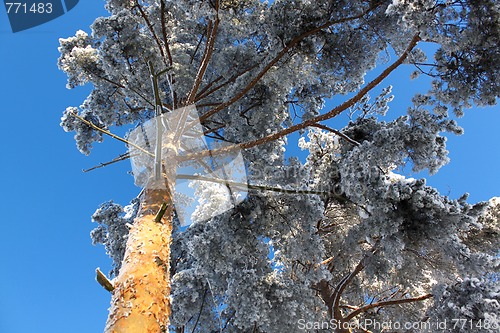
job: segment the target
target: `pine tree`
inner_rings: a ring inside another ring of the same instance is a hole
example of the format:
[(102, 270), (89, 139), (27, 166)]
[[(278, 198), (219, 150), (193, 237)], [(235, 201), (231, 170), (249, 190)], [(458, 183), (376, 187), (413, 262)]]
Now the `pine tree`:
[[(67, 132), (75, 132), (77, 148), (89, 155), (93, 144), (109, 136), (131, 145), (130, 139), (117, 137), (108, 130), (114, 125), (133, 129), (169, 112), (195, 105), (205, 135), (214, 143), (225, 142), (225, 146), (211, 150), (212, 157), (242, 151), (247, 171), (248, 195), (239, 205), (212, 217), (183, 228), (173, 202), (171, 181), (158, 188), (147, 188), (125, 208), (112, 202), (103, 204), (91, 218), (100, 225), (91, 233), (94, 243), (103, 243), (114, 262), (111, 282), (98, 272), (99, 281), (113, 294), (106, 332), (380, 332), (388, 322), (398, 326), (384, 328), (400, 332), (442, 332), (437, 325), (447, 321), (449, 332), (496, 332), (500, 324), (499, 248), (500, 232), (500, 202), (497, 198), (476, 204), (467, 204), (467, 194), (455, 201), (427, 185), (424, 179), (409, 178), (395, 172), (402, 166), (411, 166), (414, 172), (426, 170), (433, 174), (448, 162), (445, 133), (462, 134), (462, 129), (454, 119), (472, 106), (494, 106), (500, 94), (500, 7), (496, 1), (414, 1), (250, 0), (157, 1), (107, 0), (106, 7), (111, 16), (96, 19), (89, 34), (79, 30), (74, 37), (60, 40), (59, 66), (68, 76), (68, 88), (92, 83), (93, 90), (79, 108), (67, 107), (60, 124)], [(392, 99), (390, 86), (371, 100), (370, 95), (392, 73), (405, 66), (414, 66), (415, 74), (431, 78), (431, 89), (417, 93), (405, 114), (396, 111), (392, 120), (384, 120)], [(219, 205), (216, 182), (196, 189), (201, 202), (197, 214)], [(307, 159), (285, 158), (285, 150), (296, 152), (286, 138), (293, 133), (300, 133), (299, 147), (307, 153)], [(333, 129), (326, 121), (347, 112), (352, 120), (341, 129)], [(333, 97), (345, 98), (337, 107), (325, 109), (325, 101)], [(200, 152), (182, 155), (186, 162), (207, 154)], [(131, 157), (125, 153), (117, 161)]]

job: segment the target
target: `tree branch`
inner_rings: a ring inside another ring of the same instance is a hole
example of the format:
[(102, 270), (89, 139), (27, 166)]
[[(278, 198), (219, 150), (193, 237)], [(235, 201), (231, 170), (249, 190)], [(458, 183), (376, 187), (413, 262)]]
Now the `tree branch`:
[(110, 292), (113, 292), (114, 288), (113, 283), (107, 278), (105, 274), (103, 274), (100, 270), (100, 268), (96, 268), (96, 281), (105, 289)]
[(341, 296), (345, 289), (348, 285), (354, 278), (356, 276), (364, 269), (365, 265), (364, 263), (367, 257), (364, 257), (358, 264), (352, 272), (340, 281), (340, 282), (336, 287), (331, 297), (330, 305), (332, 309), (334, 319), (343, 322), (345, 318), (343, 318), (339, 307), (340, 303)]
[(205, 31), (201, 36), (193, 53), (190, 59), (190, 64), (192, 64), (201, 44), (202, 43), (206, 33)]
[[(258, 66), (258, 64), (254, 64), (254, 65), (236, 74), (229, 79), (225, 82), (205, 93), (205, 92), (214, 82), (211, 83), (205, 88), (196, 96), (195, 101), (196, 102), (211, 95), (213, 93), (225, 86), (236, 81), (237, 78), (243, 75), (252, 70)], [(221, 78), (223, 77), (218, 77)]]
[(207, 43), (204, 54), (191, 90), (187, 96), (186, 105), (188, 105), (194, 102), (196, 94), (200, 86), (213, 53), (214, 46), (217, 34), (219, 22), (219, 19), (217, 15), (212, 29), (212, 23), (210, 20), (207, 28), (208, 32), (207, 37)]
[(160, 223), (168, 207), (167, 203), (165, 202), (163, 202), (159, 210), (154, 219), (154, 222), (159, 223)]
[(155, 155), (151, 153), (141, 147), (136, 145), (131, 142), (112, 133), (108, 130), (101, 128), (96, 125), (73, 112), (69, 112), (69, 114), (70, 114), (86, 124), (92, 128), (117, 140), (122, 142), (130, 146), (132, 146), (141, 151), (153, 157)]
[(169, 65), (171, 66), (173, 65), (173, 61), (167, 37), (166, 28), (166, 22), (165, 11), (166, 9), (164, 0), (161, 0), (160, 2), (161, 18), (162, 28), (163, 40), (167, 54), (169, 62)]
[(223, 103), (219, 106), (209, 111), (200, 117), (200, 121), (204, 121), (211, 116), (216, 113), (235, 103), (240, 99), (257, 84), (264, 75), (293, 48), (306, 38), (324, 29), (336, 24), (343, 23), (361, 18), (379, 5), (375, 4), (366, 11), (361, 14), (337, 20), (327, 22), (292, 39), (289, 44), (284, 47), (257, 75), (250, 83), (231, 99)]
[(304, 194), (325, 195), (329, 195), (330, 193), (323, 191), (310, 190), (304, 189), (287, 189), (281, 188), (262, 185), (258, 185), (236, 182), (223, 179), (207, 177), (196, 175), (179, 174), (175, 177), (178, 179), (197, 180), (217, 183), (232, 186), (235, 188), (242, 190), (250, 189), (255, 190), (259, 190), (276, 192), (288, 194)]
[(89, 172), (99, 168), (105, 167), (107, 166), (127, 159), (130, 158), (130, 153), (127, 152), (127, 153), (122, 154), (112, 160), (108, 162), (100, 163), (99, 165), (92, 167), (91, 168), (82, 170), (84, 173)]
[(340, 131), (336, 130), (324, 125), (320, 124), (313, 124), (312, 127), (316, 127), (321, 129), (329, 131), (341, 137), (345, 140), (352, 144), (357, 146), (361, 144), (360, 143), (350, 138), (346, 135)]
[(196, 94), (195, 102), (199, 100), (199, 96), (203, 95), (209, 88), (219, 81), (223, 79), (223, 76), (218, 76), (218, 77), (210, 82), (200, 91), (199, 91), (197, 95)]
[(275, 133), (256, 140), (238, 144), (223, 148), (216, 149), (209, 152), (208, 151), (186, 155), (180, 158), (183, 161), (210, 155), (218, 155), (228, 153), (240, 149), (246, 149), (277, 140), (292, 133), (314, 125), (319, 122), (327, 120), (336, 116), (347, 109), (352, 106), (371, 90), (376, 86), (405, 61), (411, 51), (417, 44), (420, 40), (418, 32), (413, 38), (407, 48), (403, 53), (396, 61), (383, 71), (380, 75), (370, 82), (353, 97), (324, 114), (318, 116)]
[(205, 302), (206, 295), (208, 294), (208, 289), (205, 289), (205, 290), (201, 303), (200, 311), (199, 311), (195, 324), (194, 323), (192, 333), (194, 333), (199, 322), (203, 309)]
[[(136, 1), (135, 7), (137, 7), (141, 15), (145, 21), (160, 51), (160, 53), (162, 57), (166, 67), (168, 67), (168, 65), (167, 60), (159, 39), (155, 32), (153, 27), (149, 19), (146, 14), (143, 10), (141, 5), (137, 2)], [(163, 1), (160, 2), (163, 3)]]
[(373, 308), (381, 307), (385, 306), (402, 304), (421, 301), (422, 301), (430, 298), (434, 296), (431, 294), (428, 294), (420, 296), (413, 298), (409, 298), (401, 299), (386, 301), (382, 301), (364, 306), (355, 310), (345, 317), (345, 320), (350, 320), (354, 318), (356, 316)]

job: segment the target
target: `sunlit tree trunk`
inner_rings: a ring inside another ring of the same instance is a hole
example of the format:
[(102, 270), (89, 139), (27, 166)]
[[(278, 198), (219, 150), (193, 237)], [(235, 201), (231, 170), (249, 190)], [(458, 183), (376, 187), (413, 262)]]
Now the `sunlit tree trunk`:
[[(146, 190), (143, 197), (141, 209), (130, 230), (123, 262), (118, 276), (114, 281), (114, 287), (109, 315), (105, 331), (107, 333), (117, 332), (140, 333), (167, 332), (171, 310), (170, 305), (170, 286), (169, 263), (172, 226), (173, 207), (170, 193), (167, 189), (155, 190)], [(167, 203), (167, 209), (159, 223), (157, 216), (163, 203)]]

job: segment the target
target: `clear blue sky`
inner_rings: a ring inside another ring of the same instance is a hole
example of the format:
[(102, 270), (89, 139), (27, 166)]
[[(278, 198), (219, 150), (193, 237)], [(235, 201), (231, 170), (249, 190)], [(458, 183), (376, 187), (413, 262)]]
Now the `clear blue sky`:
[[(1, 73), (0, 94), (2, 102), (0, 135), (2, 188), (0, 203), (2, 238), (0, 245), (0, 284), (2, 291), (0, 298), (0, 332), (11, 333), (35, 332), (40, 333), (85, 333), (102, 331), (107, 315), (109, 294), (94, 281), (94, 269), (99, 266), (107, 272), (111, 266), (102, 247), (92, 247), (89, 234), (95, 225), (90, 222), (90, 217), (100, 203), (112, 199), (124, 205), (139, 192), (134, 186), (127, 162), (84, 174), (81, 170), (110, 159), (125, 151), (123, 145), (107, 139), (104, 145), (97, 146), (90, 157), (85, 157), (77, 151), (71, 134), (63, 132), (59, 125), (61, 113), (68, 106), (79, 106), (89, 92), (89, 87), (66, 90), (66, 76), (56, 68), (58, 38), (72, 36), (79, 29), (89, 31), (89, 26), (96, 17), (106, 14), (102, 1), (81, 1), (74, 9), (65, 15), (41, 26), (15, 34), (11, 32), (4, 6), (0, 10), (0, 59)], [(500, 132), (500, 113), (497, 108), (470, 110), (460, 122), (465, 128), (465, 136), (449, 138), (452, 162), (427, 182), (456, 198), (466, 191), (471, 193), (470, 202), (485, 200), (500, 193), (500, 179), (498, 175)], [(391, 76), (390, 81), (405, 84), (394, 87), (396, 98), (391, 106), (403, 108), (411, 90), (418, 87), (419, 81), (408, 82), (403, 76)], [(341, 116), (335, 124), (346, 123), (347, 116)]]

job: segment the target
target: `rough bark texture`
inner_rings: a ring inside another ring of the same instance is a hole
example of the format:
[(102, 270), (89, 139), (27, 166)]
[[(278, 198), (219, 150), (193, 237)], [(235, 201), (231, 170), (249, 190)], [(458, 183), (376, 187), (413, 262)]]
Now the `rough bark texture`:
[[(172, 202), (169, 190), (145, 190), (141, 211), (131, 227), (127, 243), (125, 256), (118, 276), (114, 281), (114, 289), (112, 297), (110, 311), (105, 331), (107, 333), (152, 333), (167, 332), (171, 310), (170, 303), (170, 286), (169, 263), (172, 226)], [(168, 207), (160, 223), (153, 221), (163, 202), (167, 203)]]

